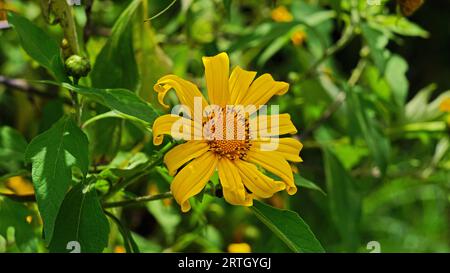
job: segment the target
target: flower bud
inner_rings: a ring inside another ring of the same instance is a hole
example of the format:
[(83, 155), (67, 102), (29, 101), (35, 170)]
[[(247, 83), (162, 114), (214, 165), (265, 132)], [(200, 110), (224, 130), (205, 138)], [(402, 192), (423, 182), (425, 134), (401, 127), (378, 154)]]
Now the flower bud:
[(82, 57), (78, 55), (71, 55), (65, 62), (65, 66), (67, 74), (75, 78), (79, 78), (87, 76), (91, 69), (90, 63), (88, 59), (84, 57)]

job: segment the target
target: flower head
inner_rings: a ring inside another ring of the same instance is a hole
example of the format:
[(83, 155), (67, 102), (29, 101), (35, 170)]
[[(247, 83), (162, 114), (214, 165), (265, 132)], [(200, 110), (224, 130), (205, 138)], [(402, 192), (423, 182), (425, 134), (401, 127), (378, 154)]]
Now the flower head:
[[(227, 53), (221, 53), (215, 56), (203, 58), (208, 98), (204, 97), (195, 84), (173, 75), (163, 76), (154, 86), (161, 104), (168, 107), (164, 102), (164, 97), (170, 89), (174, 90), (182, 105), (182, 117), (178, 114), (169, 114), (161, 116), (153, 123), (153, 141), (156, 146), (162, 143), (164, 135), (168, 134), (187, 141), (172, 149), (165, 155), (164, 160), (170, 175), (174, 177), (171, 186), (172, 195), (185, 213), (190, 209), (189, 199), (202, 191), (213, 174), (217, 171), (225, 200), (232, 205), (252, 206), (254, 197), (267, 198), (284, 189), (290, 194), (295, 194), (297, 190), (295, 185), (291, 168), (289, 162), (301, 162), (299, 155), (302, 145), (299, 141), (293, 138), (279, 138), (280, 135), (291, 134), (298, 132), (287, 114), (264, 113), (265, 105), (273, 95), (284, 95), (290, 87), (287, 83), (275, 80), (267, 73), (255, 79), (256, 72), (244, 70), (237, 66), (229, 76), (229, 61)], [(267, 176), (269, 172), (274, 176)]]
[(291, 35), (291, 39), (292, 43), (296, 46), (301, 46), (303, 44), (307, 37), (305, 32), (302, 30), (297, 30)]
[(293, 17), (291, 13), (287, 10), (285, 6), (280, 6), (271, 11), (271, 15), (272, 19), (276, 22), (291, 22), (293, 19)]

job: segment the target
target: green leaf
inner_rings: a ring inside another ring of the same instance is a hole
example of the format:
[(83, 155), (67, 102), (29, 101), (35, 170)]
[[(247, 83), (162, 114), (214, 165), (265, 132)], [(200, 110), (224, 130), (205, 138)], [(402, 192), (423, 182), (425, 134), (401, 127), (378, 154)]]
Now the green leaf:
[(131, 119), (136, 118), (145, 123), (152, 124), (158, 115), (151, 105), (143, 100), (134, 93), (126, 89), (103, 89), (80, 86), (75, 86), (68, 83), (61, 83), (61, 84), (50, 81), (39, 81), (43, 83), (58, 85), (78, 93), (104, 105), (111, 109), (115, 110), (131, 117)]
[(155, 218), (160, 225), (166, 235), (169, 242), (173, 242), (174, 237), (177, 226), (181, 223), (181, 217), (178, 211), (172, 206), (165, 206), (162, 200), (158, 200), (147, 203), (147, 208)]
[(34, 238), (34, 234), (32, 226), (26, 221), (27, 217), (33, 215), (33, 212), (29, 210), (26, 206), (20, 203), (16, 202), (4, 197), (0, 197), (0, 235), (6, 238), (7, 236), (7, 230), (9, 227), (13, 227), (15, 231), (15, 241), (19, 248)]
[(433, 93), (437, 88), (436, 84), (431, 84), (421, 89), (406, 105), (405, 110), (405, 117), (407, 122), (417, 122), (434, 121), (435, 119), (440, 117), (443, 113), (439, 110), (439, 106), (446, 98), (450, 97), (450, 90), (441, 93), (437, 98), (430, 102), (429, 101)]
[(366, 41), (370, 50), (370, 55), (374, 63), (378, 68), (383, 75), (385, 70), (386, 65), (388, 52), (385, 48), (388, 43), (388, 37), (384, 33), (377, 29), (376, 29), (365, 23), (362, 23), (361, 28), (362, 34)]
[(112, 221), (116, 224), (122, 236), (124, 241), (124, 245), (127, 253), (140, 253), (140, 251), (139, 247), (135, 241), (133, 236), (128, 227), (124, 226), (119, 218), (118, 218), (113, 214), (110, 212), (105, 210), (105, 214), (109, 217), (110, 217)]
[(418, 25), (410, 21), (405, 17), (400, 17), (396, 15), (377, 15), (374, 21), (382, 26), (395, 33), (406, 36), (416, 36), (424, 38), (429, 38), (429, 33)]
[(268, 45), (263, 51), (258, 59), (257, 64), (262, 67), (266, 62), (290, 41), (290, 33), (288, 33), (284, 35), (277, 38)]
[(85, 176), (88, 171), (89, 162), (88, 157), (88, 141), (86, 136), (70, 117), (64, 116), (48, 130), (34, 138), (28, 146), (25, 155), (26, 161), (32, 162), (32, 178), (36, 194), (39, 210), (43, 220), (45, 240), (47, 244), (52, 239), (56, 217), (65, 195), (72, 180), (72, 167), (78, 167)]
[(362, 90), (359, 86), (349, 89), (347, 103), (348, 101), (350, 120), (354, 120), (358, 131), (360, 132), (365, 140), (370, 152), (381, 172), (384, 174), (387, 168), (390, 150), (389, 140), (381, 132), (377, 126), (376, 121), (368, 112), (370, 107), (361, 97)]
[(298, 174), (294, 174), (294, 181), (297, 186), (307, 188), (309, 189), (318, 191), (325, 195), (327, 194), (318, 186), (313, 182), (303, 177)]
[(133, 48), (132, 37), (132, 30), (130, 22), (137, 8), (142, 1), (138, 0), (133, 0), (119, 17), (113, 27), (111, 36), (106, 43), (97, 57), (90, 75), (92, 82), (92, 86), (100, 88), (124, 88), (132, 90), (135, 90), (139, 81), (138, 70)]
[(232, 52), (237, 50), (241, 50), (253, 47), (259, 47), (263, 46), (263, 44), (271, 41), (286, 34), (293, 28), (302, 23), (299, 22), (279, 23), (274, 23), (264, 23), (258, 26), (251, 31), (247, 34), (243, 36), (230, 45), (228, 52)]
[(257, 217), (270, 229), (293, 251), (297, 253), (303, 253), (324, 252), (324, 250), (320, 243), (312, 232), (310, 228), (296, 212), (274, 208), (254, 199), (254, 204), (251, 208)]
[(79, 183), (71, 189), (65, 198), (57, 217), (53, 237), (50, 243), (49, 248), (50, 252), (70, 252), (67, 248), (68, 243), (72, 241), (79, 242), (81, 253), (95, 253), (102, 252), (108, 243), (109, 229), (109, 223), (103, 211), (96, 192), (94, 188), (90, 189), (84, 187), (83, 183)]
[(41, 65), (48, 69), (52, 73), (56, 80), (61, 82), (69, 80), (68, 79), (65, 73), (64, 66), (62, 61), (58, 44), (53, 38), (26, 18), (11, 12), (8, 15), (8, 20), (14, 27), (20, 39), (23, 49), (34, 59)]
[(88, 136), (90, 147), (90, 154), (93, 162), (97, 163), (100, 162), (108, 162), (112, 160), (116, 155), (119, 150), (120, 146), (120, 142), (121, 136), (123, 129), (123, 120), (111, 118), (107, 118), (109, 119), (104, 119), (97, 123), (93, 126), (87, 128), (86, 132)]
[(405, 75), (408, 69), (408, 63), (404, 59), (397, 55), (393, 55), (388, 61), (387, 63), (385, 77), (387, 81), (393, 92), (394, 100), (398, 106), (403, 107), (408, 94), (409, 84), (407, 77)]
[(359, 231), (358, 229), (361, 210), (360, 198), (355, 190), (354, 181), (336, 156), (330, 149), (325, 147), (323, 150), (324, 156), (326, 181), (331, 215), (334, 222), (344, 242), (350, 250), (354, 251), (359, 246)]
[(24, 159), (24, 155), (27, 145), (27, 143), (23, 136), (17, 131), (10, 127), (4, 126), (0, 128), (0, 168), (6, 169), (10, 171), (17, 171), (21, 166)]

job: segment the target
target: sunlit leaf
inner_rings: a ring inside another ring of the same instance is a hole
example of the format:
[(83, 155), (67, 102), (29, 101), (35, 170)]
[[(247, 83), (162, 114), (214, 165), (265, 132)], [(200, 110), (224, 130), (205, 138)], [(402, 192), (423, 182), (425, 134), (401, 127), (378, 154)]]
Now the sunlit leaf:
[(388, 42), (388, 37), (379, 30), (372, 27), (368, 24), (363, 23), (361, 26), (361, 30), (364, 37), (370, 49), (370, 55), (374, 63), (378, 68), (381, 72), (383, 74), (385, 70), (387, 59), (387, 52), (385, 48)]
[(299, 253), (324, 252), (323, 248), (309, 227), (298, 214), (292, 211), (274, 208), (259, 201), (254, 200), (254, 204), (251, 208), (257, 217), (277, 236), (293, 251)]
[(350, 90), (347, 98), (349, 110), (349, 114), (356, 124), (354, 124), (365, 140), (369, 150), (373, 157), (381, 172), (384, 173), (387, 167), (390, 154), (390, 147), (388, 138), (386, 137), (378, 127), (377, 122), (369, 113), (370, 106), (363, 100), (361, 95), (363, 91), (360, 87), (355, 87)]
[(8, 15), (8, 20), (14, 27), (20, 39), (23, 49), (34, 59), (41, 65), (48, 69), (52, 73), (56, 80), (60, 81), (60, 82), (69, 80), (65, 74), (64, 66), (60, 54), (60, 50), (56, 41), (49, 35), (26, 18), (11, 12)]
[(41, 216), (43, 220), (45, 240), (48, 244), (52, 238), (57, 215), (66, 193), (72, 180), (72, 167), (78, 167), (85, 176), (87, 173), (89, 164), (88, 153), (88, 142), (86, 136), (70, 117), (64, 116), (48, 130), (34, 138), (28, 146), (25, 155), (27, 161), (32, 163), (32, 176), (36, 194), (36, 198)]
[(20, 249), (22, 247), (29, 241), (34, 238), (34, 234), (32, 226), (27, 222), (27, 217), (34, 215), (34, 213), (24, 205), (20, 203), (11, 200), (5, 197), (0, 197), (0, 235), (6, 238), (7, 236), (7, 229), (11, 227), (14, 228), (15, 234), (15, 240)]
[(317, 191), (321, 192), (324, 196), (325, 195), (327, 194), (315, 183), (303, 177), (298, 174), (294, 174), (294, 181), (297, 186), (306, 188)]
[(396, 105), (403, 107), (406, 99), (409, 87), (409, 82), (405, 75), (408, 69), (408, 64), (404, 59), (397, 55), (393, 55), (388, 61), (386, 67), (386, 72), (385, 77), (388, 83), (392, 90), (395, 102), (398, 104)]
[(132, 34), (130, 22), (137, 8), (142, 1), (138, 0), (133, 0), (122, 13), (115, 23), (110, 37), (97, 57), (91, 73), (90, 74), (93, 86), (99, 88), (125, 88), (134, 91), (138, 84), (139, 77), (132, 41)]
[(360, 198), (355, 189), (354, 181), (331, 150), (324, 148), (323, 151), (325, 163), (325, 171), (330, 209), (331, 216), (344, 242), (350, 250), (355, 249), (359, 243), (359, 223), (361, 210), (360, 203)]
[(20, 167), (21, 163), (23, 163), (24, 158), (24, 154), (27, 146), (27, 142), (21, 134), (11, 127), (4, 126), (0, 128), (0, 167), (10, 171), (17, 171)]
[(96, 193), (95, 189), (88, 189), (83, 183), (79, 183), (71, 189), (65, 198), (62, 204), (56, 220), (54, 234), (49, 246), (50, 252), (59, 252), (66, 253), (72, 251), (68, 246), (69, 242), (75, 242), (79, 243), (81, 253), (101, 252), (108, 245), (109, 225), (108, 220), (104, 214)]
[(43, 83), (58, 85), (92, 99), (95, 101), (100, 103), (109, 108), (138, 119), (151, 125), (158, 115), (152, 107), (151, 105), (144, 101), (135, 94), (126, 89), (105, 89), (85, 87), (77, 85), (77, 86), (66, 83), (59, 84), (51, 81), (40, 81)]

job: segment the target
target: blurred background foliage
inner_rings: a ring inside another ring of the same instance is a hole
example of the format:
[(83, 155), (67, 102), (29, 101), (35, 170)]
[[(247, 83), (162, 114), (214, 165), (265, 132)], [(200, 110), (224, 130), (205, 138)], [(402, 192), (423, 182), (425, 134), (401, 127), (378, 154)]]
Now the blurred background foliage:
[[(120, 87), (131, 89), (158, 109), (152, 87), (158, 78), (169, 72), (188, 79), (205, 89), (201, 57), (227, 51), (233, 64), (262, 73), (271, 73), (275, 79), (290, 82), (290, 93), (270, 102), (280, 105), (280, 111), (290, 113), (304, 146), (301, 155), (305, 162), (293, 167), (300, 189), (294, 197), (279, 193), (268, 201), (273, 206), (297, 211), (309, 225), (326, 250), (330, 252), (369, 252), (366, 246), (369, 241), (380, 241), (382, 252), (450, 252), (450, 158), (449, 154), (450, 92), (450, 36), (449, 1), (425, 1), (423, 5), (415, 7), (420, 1), (396, 1), (342, 0), (287, 0), (283, 1), (237, 0), (178, 0), (163, 13), (149, 21), (144, 21), (168, 7), (172, 1), (124, 1), (82, 0), (82, 5), (73, 8), (81, 53), (90, 59), (93, 69), (89, 77), (79, 83), (99, 88)], [(146, 206), (115, 209), (114, 214), (132, 234), (142, 252), (180, 251), (211, 252), (231, 251), (278, 252), (290, 251), (245, 208), (228, 205), (221, 199), (205, 195), (195, 202), (191, 214), (182, 214), (172, 200), (149, 202)], [(23, 153), (28, 142), (39, 133), (45, 131), (70, 108), (69, 95), (54, 86), (44, 86), (28, 80), (52, 79), (51, 75), (24, 52), (14, 31), (9, 28), (0, 31), (0, 192), (21, 195), (33, 193), (28, 166), (23, 163)], [(92, 122), (84, 128), (89, 137), (92, 172), (98, 172), (98, 188), (133, 172), (156, 153), (149, 132), (131, 121), (111, 117)], [(41, 236), (41, 222), (34, 204), (0, 197), (0, 251), (46, 252)], [(40, 1), (5, 0), (5, 7), (24, 16), (60, 41), (65, 33)], [(168, 191), (171, 179), (162, 165), (128, 189), (125, 195), (135, 196)], [(125, 252), (126, 248), (118, 227), (112, 224), (107, 252)], [(96, 105), (86, 104), (83, 113), (83, 121), (108, 110)], [(168, 96), (173, 105), (177, 98)]]

